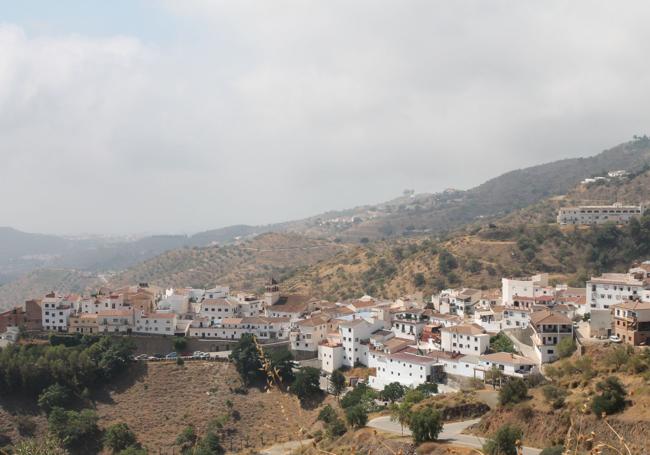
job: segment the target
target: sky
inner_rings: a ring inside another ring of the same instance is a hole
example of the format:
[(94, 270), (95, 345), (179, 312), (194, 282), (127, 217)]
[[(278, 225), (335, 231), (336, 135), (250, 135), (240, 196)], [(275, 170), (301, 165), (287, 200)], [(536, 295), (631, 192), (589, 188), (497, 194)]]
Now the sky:
[(0, 0), (0, 224), (32, 232), (78, 234), (190, 233), (235, 224), (265, 224), (391, 199), (408, 187), (423, 192), (470, 188), (505, 171), (565, 158), (592, 155), (650, 130), (650, 26), (650, 1), (627, 1), (624, 7), (611, 1), (383, 0), (110, 0)]

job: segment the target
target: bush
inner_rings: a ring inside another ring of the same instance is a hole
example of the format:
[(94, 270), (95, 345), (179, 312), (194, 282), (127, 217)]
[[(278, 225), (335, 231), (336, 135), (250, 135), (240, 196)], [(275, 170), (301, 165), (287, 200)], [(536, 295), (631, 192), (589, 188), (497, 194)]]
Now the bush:
[(501, 332), (496, 335), (490, 338), (490, 350), (493, 352), (502, 352), (515, 353), (516, 351), (515, 347), (512, 341), (508, 336)]
[(404, 386), (397, 382), (393, 382), (385, 386), (383, 390), (379, 394), (382, 399), (387, 401), (394, 402), (398, 400), (403, 397), (405, 393)]
[(172, 344), (173, 344), (173, 348), (175, 352), (180, 353), (186, 350), (188, 345), (187, 340), (183, 337), (175, 337)]
[(15, 455), (68, 455), (68, 452), (63, 447), (61, 441), (51, 436), (44, 439), (26, 439), (15, 445), (12, 453)]
[(572, 337), (564, 337), (557, 345), (557, 351), (560, 358), (565, 358), (570, 356), (576, 351), (577, 347), (575, 341)]
[(126, 423), (119, 423), (108, 427), (104, 436), (104, 446), (110, 449), (115, 453), (119, 452), (131, 446), (135, 446), (137, 442), (136, 436), (130, 429)]
[(343, 421), (337, 417), (328, 424), (326, 428), (326, 432), (329, 438), (333, 438), (338, 437), (346, 433), (347, 429)]
[(87, 409), (78, 412), (71, 410), (65, 410), (61, 408), (53, 408), (48, 418), (48, 423), (50, 431), (58, 438), (63, 441), (66, 447), (78, 449), (84, 448), (90, 452), (87, 446), (96, 444), (99, 433), (99, 429), (97, 425), (98, 417), (94, 411)]
[(338, 397), (342, 393), (345, 388), (346, 380), (344, 374), (339, 370), (335, 370), (330, 377), (330, 387), (331, 391), (334, 395)]
[(321, 391), (319, 386), (320, 372), (317, 368), (309, 367), (302, 367), (296, 375), (295, 380), (289, 390), (296, 395), (301, 401), (320, 395)]
[(71, 394), (69, 389), (59, 384), (54, 384), (44, 389), (38, 398), (38, 405), (48, 414), (54, 407), (66, 408), (71, 398)]
[(427, 382), (419, 385), (414, 389), (422, 393), (426, 396), (427, 396), (438, 393), (438, 384), (434, 383)]
[(601, 394), (593, 398), (591, 408), (595, 415), (599, 417), (603, 415), (610, 415), (625, 409), (625, 400), (626, 392), (623, 386), (617, 377), (611, 376), (604, 381), (597, 383), (596, 388)]
[(361, 404), (357, 404), (346, 409), (346, 419), (349, 425), (353, 427), (358, 428), (365, 426), (368, 420), (367, 412), (365, 406)]
[(414, 441), (417, 444), (427, 441), (435, 441), (442, 430), (443, 424), (442, 417), (440, 412), (430, 407), (425, 407), (420, 410), (412, 413), (409, 420), (409, 427), (412, 433)]
[(507, 382), (501, 389), (499, 393), (499, 400), (502, 405), (511, 404), (515, 404), (524, 401), (527, 397), (528, 389), (525, 382), (522, 379), (516, 378)]
[(498, 429), (496, 433), (483, 445), (483, 450), (486, 455), (517, 455), (517, 446), (520, 445), (523, 435), (522, 429), (509, 425), (504, 425)]
[(543, 394), (546, 400), (554, 409), (558, 409), (564, 406), (566, 395), (567, 397), (567, 392), (565, 389), (549, 384), (542, 388)]
[(318, 420), (322, 421), (326, 423), (330, 423), (335, 419), (337, 418), (337, 415), (334, 409), (330, 405), (326, 405), (319, 413), (318, 418)]
[(344, 409), (361, 403), (365, 404), (369, 404), (376, 396), (376, 392), (367, 385), (362, 383), (357, 385), (354, 389), (347, 393), (341, 400), (341, 405)]

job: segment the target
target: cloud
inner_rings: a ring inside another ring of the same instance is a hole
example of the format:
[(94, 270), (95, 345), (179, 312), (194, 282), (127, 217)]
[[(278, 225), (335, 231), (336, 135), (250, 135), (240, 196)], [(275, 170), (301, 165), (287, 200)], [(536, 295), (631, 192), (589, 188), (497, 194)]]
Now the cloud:
[(152, 3), (192, 28), (192, 33), (178, 33), (172, 44), (123, 36), (92, 37), (79, 35), (28, 36), (20, 25), (0, 25), (0, 192), (13, 195), (3, 205), (0, 223), (37, 231), (74, 232), (192, 231), (241, 222), (262, 224), (385, 199), (407, 187), (430, 192), (449, 187), (467, 188), (510, 169), (566, 157), (588, 155), (647, 131), (650, 88), (644, 81), (650, 65), (644, 53), (650, 34), (644, 22), (650, 6), (642, 1), (617, 10), (606, 2), (407, 1), (187, 1)]

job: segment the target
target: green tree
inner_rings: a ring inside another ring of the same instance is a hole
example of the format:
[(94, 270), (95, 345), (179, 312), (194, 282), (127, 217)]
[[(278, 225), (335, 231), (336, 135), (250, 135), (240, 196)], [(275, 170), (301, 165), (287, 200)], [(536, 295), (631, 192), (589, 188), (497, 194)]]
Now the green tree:
[(509, 425), (504, 425), (498, 429), (496, 433), (483, 445), (483, 450), (486, 455), (517, 455), (517, 448), (521, 443), (523, 436), (522, 430), (517, 427)]
[(345, 376), (343, 374), (340, 370), (336, 370), (331, 373), (330, 379), (330, 388), (333, 394), (338, 398), (345, 388), (346, 382)]
[(104, 446), (116, 453), (136, 444), (137, 440), (135, 433), (130, 429), (126, 423), (120, 423), (110, 426), (106, 431), (104, 437)]
[(254, 335), (250, 334), (243, 334), (241, 338), (233, 348), (230, 355), (230, 359), (233, 363), (243, 382), (247, 385), (265, 379), (261, 370), (262, 366), (257, 348), (254, 339)]
[(335, 410), (329, 404), (325, 406), (324, 406), (319, 413), (318, 418), (318, 420), (325, 422), (327, 424), (337, 418), (337, 415)]
[(326, 432), (329, 438), (333, 438), (338, 437), (346, 433), (347, 429), (344, 422), (339, 418), (337, 417), (329, 423), (326, 427)]
[(601, 393), (592, 399), (591, 408), (595, 415), (599, 417), (603, 415), (610, 415), (625, 409), (625, 402), (626, 390), (618, 378), (614, 376), (611, 376), (606, 379), (596, 384), (596, 390)]
[(421, 288), (426, 284), (426, 280), (424, 274), (420, 272), (419, 272), (414, 275), (413, 280), (414, 284), (416, 288)]
[(43, 390), (43, 391), (38, 398), (38, 405), (48, 414), (54, 407), (66, 408), (71, 399), (71, 393), (68, 388), (57, 383), (50, 386)]
[(516, 378), (511, 380), (510, 380), (505, 384), (503, 386), (499, 392), (499, 400), (501, 405), (514, 404), (521, 402), (527, 399), (528, 389), (525, 382), (522, 379)]
[(392, 403), (398, 400), (404, 396), (405, 392), (405, 388), (398, 382), (393, 382), (386, 385), (380, 393), (380, 397), (385, 400), (389, 401)]
[(65, 443), (66, 447), (79, 450), (83, 448), (90, 452), (89, 446), (96, 444), (99, 433), (99, 429), (97, 425), (98, 417), (94, 411), (87, 409), (78, 412), (71, 410), (65, 410), (61, 408), (53, 408), (50, 413), (48, 419), (49, 428), (53, 435)]
[(361, 404), (357, 404), (346, 409), (346, 419), (349, 425), (356, 428), (360, 428), (366, 425), (368, 420), (368, 416), (367, 411), (365, 406)]
[(219, 437), (215, 433), (210, 431), (201, 439), (199, 441), (191, 452), (190, 451), (191, 455), (220, 455), (226, 452), (225, 451), (221, 444)]
[(290, 351), (286, 349), (277, 349), (272, 351), (269, 357), (269, 361), (271, 365), (278, 373), (281, 379), (284, 384), (290, 384), (295, 378), (293, 370), (294, 366), (294, 358)]
[(516, 350), (514, 344), (510, 338), (502, 332), (490, 338), (490, 350), (493, 352), (499, 352), (516, 353)]
[(310, 398), (317, 397), (322, 393), (319, 386), (320, 370), (312, 367), (302, 367), (296, 375), (295, 380), (289, 390), (296, 395), (302, 402)]
[(347, 393), (341, 400), (341, 407), (346, 408), (362, 403), (365, 405), (368, 405), (376, 398), (377, 394), (374, 390), (367, 385), (362, 383), (357, 385), (354, 389)]
[(428, 441), (435, 441), (442, 430), (443, 424), (442, 416), (439, 411), (427, 406), (415, 412), (410, 416), (409, 427), (412, 433), (414, 441), (417, 444)]
[(559, 358), (565, 358), (570, 356), (576, 351), (577, 347), (575, 342), (572, 337), (566, 337), (561, 339), (557, 346), (557, 350)]
[(542, 389), (543, 394), (546, 400), (553, 408), (558, 409), (564, 407), (565, 399), (567, 395), (567, 391), (565, 389), (555, 386), (551, 384), (546, 384)]
[(390, 411), (390, 417), (391, 421), (397, 421), (401, 427), (402, 435), (403, 437), (404, 427), (408, 425), (410, 421), (412, 404), (410, 403), (404, 402), (399, 404), (397, 403), (392, 403), (389, 409)]
[(186, 350), (188, 345), (187, 340), (186, 338), (182, 337), (175, 337), (173, 341), (173, 348), (175, 352), (180, 353)]

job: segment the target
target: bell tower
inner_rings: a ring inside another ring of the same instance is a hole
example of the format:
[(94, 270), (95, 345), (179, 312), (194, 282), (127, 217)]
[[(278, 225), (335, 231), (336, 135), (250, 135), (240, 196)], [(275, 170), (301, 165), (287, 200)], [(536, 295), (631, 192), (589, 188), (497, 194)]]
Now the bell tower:
[(275, 304), (279, 301), (280, 297), (280, 289), (278, 283), (272, 276), (265, 286), (264, 301), (266, 306), (271, 306)]

